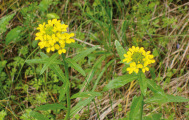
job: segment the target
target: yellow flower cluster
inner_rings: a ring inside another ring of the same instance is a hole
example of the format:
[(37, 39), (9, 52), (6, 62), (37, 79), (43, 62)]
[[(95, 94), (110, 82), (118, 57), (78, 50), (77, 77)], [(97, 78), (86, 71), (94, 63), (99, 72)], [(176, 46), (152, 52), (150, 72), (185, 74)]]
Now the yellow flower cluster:
[(149, 71), (148, 65), (152, 63), (155, 63), (154, 56), (150, 54), (152, 52), (148, 51), (146, 52), (143, 47), (139, 48), (140, 47), (131, 46), (133, 47), (128, 49), (130, 50), (125, 54), (124, 55), (125, 59), (123, 59), (123, 62), (127, 62), (128, 64), (130, 61), (130, 67), (127, 68), (127, 70), (129, 73), (130, 74), (134, 72), (137, 73), (139, 72), (139, 69), (142, 69), (143, 74), (145, 71)]
[(66, 53), (65, 45), (66, 43), (69, 44), (73, 42), (75, 42), (75, 40), (70, 37), (73, 37), (74, 35), (74, 33), (67, 33), (66, 34), (68, 25), (62, 24), (61, 24), (60, 20), (55, 19), (51, 20), (48, 20), (48, 24), (44, 23), (39, 25), (36, 29), (40, 31), (36, 33), (36, 37), (35, 40), (39, 40), (41, 41), (37, 44), (39, 45), (41, 49), (44, 48), (46, 48), (47, 53), (48, 52), (57, 50), (59, 54)]

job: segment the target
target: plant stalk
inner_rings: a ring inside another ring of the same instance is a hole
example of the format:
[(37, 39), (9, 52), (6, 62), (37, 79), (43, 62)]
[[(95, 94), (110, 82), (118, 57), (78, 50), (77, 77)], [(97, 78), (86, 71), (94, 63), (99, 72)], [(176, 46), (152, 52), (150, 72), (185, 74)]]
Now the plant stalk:
[(66, 87), (66, 91), (67, 103), (67, 112), (66, 116), (64, 120), (69, 120), (70, 118), (70, 111), (71, 107), (70, 94), (70, 89), (69, 78), (68, 65), (65, 60), (65, 56), (66, 55), (62, 54), (62, 57), (64, 65), (65, 70), (66, 82), (68, 82), (68, 83)]
[[(144, 100), (144, 96), (141, 90), (142, 103), (141, 107), (140, 120), (142, 120), (143, 110)], [(142, 80), (141, 73), (141, 72), (140, 70), (138, 74), (139, 80)]]

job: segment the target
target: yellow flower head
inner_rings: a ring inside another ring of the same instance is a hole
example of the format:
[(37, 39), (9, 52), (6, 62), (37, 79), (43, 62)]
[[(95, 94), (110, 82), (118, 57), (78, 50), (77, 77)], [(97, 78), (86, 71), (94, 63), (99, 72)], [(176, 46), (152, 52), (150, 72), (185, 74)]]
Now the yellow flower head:
[(143, 47), (139, 48), (140, 47), (131, 46), (133, 47), (128, 49), (130, 50), (125, 54), (124, 55), (125, 59), (123, 59), (123, 63), (124, 62), (130, 63), (130, 67), (127, 68), (127, 70), (129, 73), (130, 74), (134, 72), (136, 73), (140, 72), (139, 71), (140, 68), (144, 74), (145, 71), (149, 71), (148, 65), (152, 63), (155, 63), (154, 56), (150, 54), (150, 51), (148, 51), (146, 52)]
[(65, 44), (69, 44), (75, 42), (75, 40), (70, 37), (73, 37), (74, 35), (74, 33), (67, 33), (66, 34), (68, 25), (62, 24), (61, 24), (60, 20), (55, 19), (51, 20), (48, 20), (48, 23), (39, 24), (38, 28), (36, 29), (40, 31), (36, 33), (36, 37), (35, 40), (39, 40), (41, 41), (37, 44), (39, 45), (41, 49), (44, 48), (46, 48), (47, 53), (48, 52), (57, 50), (59, 54), (66, 53)]

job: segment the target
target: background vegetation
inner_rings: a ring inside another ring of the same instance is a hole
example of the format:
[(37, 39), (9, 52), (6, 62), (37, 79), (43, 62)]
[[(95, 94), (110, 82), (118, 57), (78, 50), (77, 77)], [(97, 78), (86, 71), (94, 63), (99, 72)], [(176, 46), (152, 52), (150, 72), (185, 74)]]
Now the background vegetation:
[[(43, 74), (39, 74), (44, 64), (35, 64), (25, 63), (29, 59), (36, 59), (40, 58), (40, 52), (45, 52), (45, 50), (41, 50), (37, 48), (38, 41), (35, 41), (35, 35), (38, 24), (45, 22), (49, 19), (57, 18), (69, 25), (69, 31), (75, 33), (75, 39), (77, 43), (69, 48), (66, 56), (72, 58), (83, 52), (83, 50), (87, 51), (92, 50), (84, 57), (80, 56), (77, 62), (84, 69), (87, 76), (83, 76), (74, 69), (69, 69), (69, 74), (71, 78), (71, 96), (79, 92), (84, 92), (91, 91), (101, 92), (103, 96), (97, 95), (93, 95), (98, 97), (87, 102), (87, 97), (76, 96), (72, 98), (71, 103), (72, 109), (71, 114), (73, 119), (114, 119), (125, 118), (128, 114), (133, 96), (139, 94), (139, 88), (136, 81), (126, 85), (118, 89), (114, 89), (107, 91), (102, 91), (105, 85), (115, 78), (126, 73), (125, 65), (121, 63), (115, 47), (115, 42), (117, 39), (126, 50), (133, 45), (143, 47), (147, 50), (151, 50), (157, 62), (153, 65), (155, 72), (152, 76), (147, 71), (146, 76), (149, 78), (155, 78), (155, 82), (159, 85), (169, 94), (177, 95), (188, 98), (189, 94), (189, 87), (188, 83), (189, 79), (189, 25), (189, 2), (185, 0), (93, 0), (0, 0), (0, 93), (0, 119), (12, 119), (35, 120), (34, 116), (40, 113), (52, 119), (63, 119), (65, 114), (65, 110), (38, 110), (38, 112), (30, 112), (39, 106), (45, 104), (59, 103), (59, 95), (62, 91), (60, 86), (62, 85), (57, 75), (50, 69), (46, 70)], [(161, 119), (173, 120), (176, 119), (189, 119), (189, 107), (188, 103), (173, 103), (159, 104), (157, 103), (144, 106), (144, 116), (149, 116), (153, 113), (157, 113), (162, 114)], [(62, 106), (66, 104), (65, 98), (63, 98)], [(151, 92), (147, 92), (147, 97), (151, 96)], [(50, 52), (48, 56), (53, 55)], [(64, 70), (61, 65), (62, 71)]]

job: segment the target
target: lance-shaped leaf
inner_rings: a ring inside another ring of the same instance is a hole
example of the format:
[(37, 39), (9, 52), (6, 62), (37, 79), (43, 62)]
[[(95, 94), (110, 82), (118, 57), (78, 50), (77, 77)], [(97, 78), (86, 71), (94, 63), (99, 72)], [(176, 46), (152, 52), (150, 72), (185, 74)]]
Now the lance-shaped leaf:
[(36, 118), (38, 120), (49, 120), (49, 118), (48, 118), (42, 114), (38, 112), (32, 111), (29, 113), (31, 117)]
[(90, 97), (84, 100), (79, 101), (76, 106), (75, 106), (71, 109), (70, 116), (71, 117), (81, 110), (81, 109), (91, 102), (95, 97)]
[(141, 95), (142, 96), (138, 97), (135, 96), (132, 101), (130, 112), (129, 116), (129, 120), (141, 120), (142, 116), (143, 106), (143, 96)]
[(72, 95), (71, 99), (72, 99), (80, 97), (90, 97), (94, 96), (92, 97), (101, 96), (103, 95), (99, 92), (80, 92), (78, 93), (77, 93), (73, 95)]
[(167, 97), (170, 103), (171, 102), (189, 102), (189, 99), (179, 96), (169, 95), (167, 95)]
[(167, 98), (166, 94), (161, 94), (163, 95), (157, 94), (153, 94), (155, 95), (149, 98), (146, 98), (145, 101), (145, 103), (164, 103), (168, 102), (168, 98)]
[(156, 77), (155, 70), (154, 68), (149, 68), (152, 79), (153, 80), (155, 80)]
[[(66, 79), (63, 72), (57, 64), (56, 66), (56, 61), (58, 65), (59, 63), (62, 64), (64, 63), (60, 63), (62, 62), (58, 60), (54, 60), (53, 62), (52, 60), (52, 64), (48, 67), (50, 67), (50, 70), (51, 68), (63, 83), (66, 83), (65, 80), (66, 82)], [(42, 52), (40, 52), (40, 56), (41, 55), (43, 59), (39, 60), (42, 64), (45, 60), (45, 63), (48, 62), (49, 57), (44, 53)], [(33, 60), (29, 60), (28, 63), (33, 63), (37, 62), (34, 58)]]
[(79, 66), (81, 65), (78, 65), (75, 61), (70, 58), (66, 58), (66, 62), (72, 67), (84, 76), (86, 76), (85, 71)]
[(17, 26), (17, 27), (8, 32), (7, 36), (6, 34), (5, 42), (7, 46), (10, 42), (14, 42), (14, 43), (19, 41), (21, 38), (21, 32), (23, 31), (23, 27), (19, 26)]
[(59, 55), (57, 52), (56, 54), (54, 54), (48, 59), (47, 64), (46, 62), (40, 72), (41, 75), (53, 62)]
[(147, 81), (146, 83), (147, 80), (145, 74), (141, 71), (139, 71), (138, 76), (138, 80), (140, 87), (140, 89), (143, 95), (146, 96), (147, 86)]
[(59, 78), (64, 84), (66, 80), (66, 78), (63, 72), (58, 65), (50, 65), (50, 67), (49, 65), (50, 69), (54, 70), (53, 71)]
[(126, 54), (126, 52), (119, 42), (119, 41), (116, 40), (115, 43), (117, 51), (120, 57), (120, 58), (122, 62), (124, 58), (124, 54)]
[(7, 15), (1, 18), (0, 21), (0, 35), (7, 30), (7, 25), (8, 25), (10, 20), (14, 17), (15, 13), (12, 14), (8, 15)]
[(148, 116), (146, 116), (142, 119), (147, 120), (160, 120), (160, 119), (162, 115), (162, 113), (154, 113), (156, 114), (152, 114)]
[(56, 110), (61, 109), (65, 110), (67, 108), (61, 104), (60, 104), (54, 103), (56, 104), (48, 104), (42, 105), (34, 109), (36, 110), (40, 110), (44, 111), (51, 110)]
[(95, 72), (97, 68), (102, 62), (105, 58), (105, 55), (104, 55), (98, 59), (94, 64), (92, 68), (87, 76), (85, 80), (81, 86), (82, 89), (80, 91), (84, 90), (89, 84), (93, 77), (94, 77), (95, 73)]
[(65, 82), (61, 87), (63, 89), (60, 90), (59, 101), (59, 102), (62, 101), (65, 95), (68, 88), (67, 85), (68, 87), (70, 83), (67, 79)]
[(179, 96), (170, 95), (166, 94), (161, 94), (163, 95), (159, 94), (153, 94), (155, 95), (151, 97), (146, 99), (145, 102), (146, 103), (160, 103), (161, 105), (161, 103), (176, 102), (189, 102), (189, 99)]
[(99, 47), (100, 46), (94, 46), (94, 47), (87, 49), (83, 51), (74, 57), (73, 60), (76, 62), (84, 58), (88, 55)]
[(109, 62), (107, 64), (100, 72), (100, 75), (99, 73), (97, 80), (96, 78), (95, 83), (92, 90), (93, 91), (96, 89), (97, 85), (104, 73), (107, 69), (115, 60), (114, 58), (113, 60), (112, 60)]
[[(32, 63), (35, 64), (33, 63), (37, 64), (38, 63), (43, 64), (47, 63), (49, 58), (46, 58), (42, 59), (34, 59), (26, 60), (26, 63)], [(61, 64), (64, 65), (62, 64), (64, 63), (59, 60), (55, 60), (51, 63), (54, 64)]]
[(146, 79), (147, 85), (147, 86), (152, 92), (156, 94), (163, 95), (165, 94), (162, 88), (156, 84), (153, 80)]
[(137, 79), (137, 76), (134, 74), (128, 74), (124, 75), (115, 79), (111, 81), (105, 86), (103, 90), (106, 91), (112, 89), (118, 88), (121, 87), (130, 82)]

